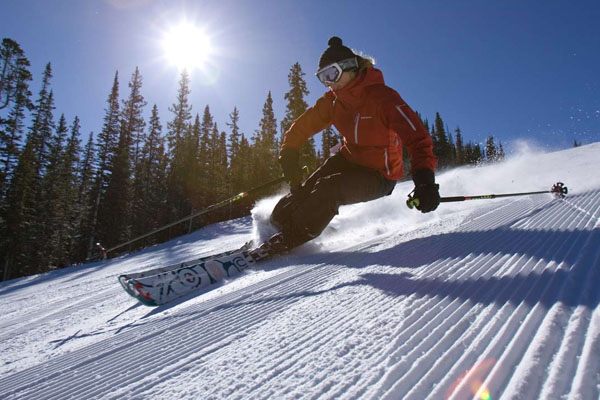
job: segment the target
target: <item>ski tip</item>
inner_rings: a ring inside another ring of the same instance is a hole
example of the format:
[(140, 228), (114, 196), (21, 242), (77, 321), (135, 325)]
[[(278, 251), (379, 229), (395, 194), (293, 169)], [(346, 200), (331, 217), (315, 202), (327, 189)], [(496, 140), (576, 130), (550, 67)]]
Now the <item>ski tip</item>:
[(143, 291), (143, 285), (134, 279), (130, 279), (127, 275), (120, 275), (118, 279), (121, 285), (127, 294), (141, 302), (143, 305), (154, 307), (158, 305), (149, 295)]

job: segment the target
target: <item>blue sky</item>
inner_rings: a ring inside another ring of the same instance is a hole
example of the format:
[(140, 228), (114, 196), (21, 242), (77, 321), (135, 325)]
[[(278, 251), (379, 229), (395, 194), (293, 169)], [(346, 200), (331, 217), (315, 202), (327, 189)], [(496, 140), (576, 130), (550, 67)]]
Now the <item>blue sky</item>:
[(54, 75), (52, 86), (55, 95), (56, 119), (63, 112), (70, 122), (76, 114), (81, 118), (83, 135), (99, 131), (115, 71), (119, 70), (122, 98), (128, 94), (127, 84), (137, 65), (143, 77), (143, 95), (148, 103), (147, 114), (156, 102), (164, 127), (171, 116), (168, 107), (174, 102), (180, 76), (177, 68), (166, 62), (160, 41), (166, 29), (185, 19), (209, 32), (214, 48), (210, 71), (192, 71), (191, 82), (193, 112), (201, 113), (208, 104), (220, 129), (225, 131), (229, 113), (237, 106), (240, 112), (242, 129), (248, 138), (258, 127), (267, 93), (272, 92), (276, 117), (280, 122), (284, 115), (284, 94), (288, 90), (287, 73), (297, 60), (303, 68), (310, 93), (306, 100), (311, 105), (326, 90), (314, 77), (317, 62), (330, 36), (338, 34), (349, 47), (374, 57), (386, 80), (415, 109), (430, 120), (439, 112), (452, 131), (459, 125), (465, 138), (478, 142), (491, 135), (503, 142), (509, 151), (519, 139), (526, 139), (549, 150), (570, 147), (574, 140), (589, 144), (600, 140), (600, 6), (598, 0), (558, 1), (498, 1), (434, 0), (361, 1), (283, 0), (247, 1), (52, 0), (4, 0), (0, 8), (3, 15), (0, 36), (13, 38), (21, 45), (32, 64), (34, 99), (37, 95), (45, 63), (52, 62)]

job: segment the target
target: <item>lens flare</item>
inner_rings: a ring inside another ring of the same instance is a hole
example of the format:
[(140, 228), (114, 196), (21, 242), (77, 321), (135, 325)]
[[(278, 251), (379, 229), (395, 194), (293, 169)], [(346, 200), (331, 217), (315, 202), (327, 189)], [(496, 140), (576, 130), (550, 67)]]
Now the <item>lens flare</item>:
[(487, 387), (481, 381), (477, 380), (476, 380), (471, 383), (470, 388), (471, 386), (471, 391), (478, 399), (483, 400), (491, 400), (490, 392), (489, 391)]
[(472, 367), (466, 370), (451, 386), (447, 391), (444, 397), (445, 400), (452, 398), (462, 398), (468, 396), (473, 396), (480, 400), (491, 400), (491, 394), (489, 389), (484, 383), (486, 378), (496, 364), (496, 360), (492, 359), (486, 359), (476, 364)]

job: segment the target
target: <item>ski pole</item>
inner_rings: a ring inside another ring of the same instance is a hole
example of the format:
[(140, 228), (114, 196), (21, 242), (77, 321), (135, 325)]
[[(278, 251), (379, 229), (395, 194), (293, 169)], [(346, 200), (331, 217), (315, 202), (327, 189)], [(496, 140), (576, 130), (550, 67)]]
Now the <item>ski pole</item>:
[[(440, 203), (449, 202), (455, 202), (471, 200), (492, 199), (497, 198), (529, 195), (551, 193), (557, 198), (564, 198), (568, 192), (568, 188), (561, 182), (556, 182), (550, 190), (529, 192), (498, 194), (494, 194), (470, 196), (464, 196), (442, 197), (440, 199)], [(418, 207), (420, 203), (419, 199), (413, 196), (414, 191), (408, 195), (407, 206), (410, 208)]]
[[(210, 211), (210, 210), (224, 206), (234, 202), (257, 192), (259, 192), (267, 188), (275, 185), (285, 181), (285, 176), (280, 177), (257, 187), (251, 189), (245, 192), (242, 192), (230, 198), (224, 200), (220, 202), (207, 207), (198, 213), (193, 215), (193, 217), (198, 216), (205, 213)], [(308, 174), (309, 170), (308, 166), (305, 166), (301, 169)]]
[[(235, 202), (255, 193), (285, 181), (284, 175), (282, 177), (272, 180), (262, 185), (253, 188), (247, 191), (243, 192), (214, 204), (211, 205), (189, 216), (185, 217), (154, 230), (111, 248), (107, 249), (107, 253), (118, 249), (135, 242), (177, 225), (186, 221), (191, 221), (192, 219), (210, 212), (214, 210), (225, 206)], [(309, 170), (306, 165), (302, 168), (307, 174)]]

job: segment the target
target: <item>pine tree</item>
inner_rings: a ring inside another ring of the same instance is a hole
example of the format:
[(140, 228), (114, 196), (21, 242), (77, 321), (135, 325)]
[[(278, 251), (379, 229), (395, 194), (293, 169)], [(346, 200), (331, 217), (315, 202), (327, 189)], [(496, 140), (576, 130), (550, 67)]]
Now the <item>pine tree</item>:
[(452, 152), (451, 148), (443, 121), (439, 113), (436, 113), (435, 123), (434, 144), (434, 153), (438, 158), (438, 168), (441, 169), (450, 167), (452, 164)]
[(227, 123), (227, 125), (231, 131), (229, 137), (229, 151), (228, 153), (230, 165), (229, 172), (230, 170), (230, 190), (229, 194), (232, 195), (245, 190), (243, 177), (244, 173), (243, 169), (243, 161), (240, 154), (241, 152), (241, 134), (239, 126), (239, 112), (236, 106), (233, 111), (229, 116), (231, 122)]
[(39, 260), (36, 255), (31, 252), (42, 240), (36, 236), (37, 230), (34, 224), (38, 216), (37, 211), (38, 207), (37, 198), (35, 192), (38, 184), (36, 167), (37, 161), (35, 157), (33, 141), (28, 141), (20, 155), (7, 194), (7, 208), (11, 211), (4, 215), (6, 222), (6, 235), (2, 243), (2, 251), (6, 266), (3, 278), (5, 280), (18, 276), (24, 276), (36, 273)]
[(235, 106), (234, 109), (229, 115), (230, 121), (226, 125), (230, 128), (231, 132), (229, 136), (229, 152), (228, 152), (230, 160), (234, 158), (239, 154), (240, 146), (241, 134), (239, 126), (239, 120), (240, 118), (238, 109)]
[(184, 135), (186, 127), (191, 119), (192, 118), (191, 113), (192, 107), (189, 103), (189, 95), (191, 94), (189, 77), (188, 73), (184, 70), (181, 75), (176, 102), (168, 110), (173, 113), (173, 120), (167, 123), (167, 135), (169, 150), (171, 153), (176, 150)]
[(492, 163), (497, 161), (497, 151), (493, 136), (489, 136), (486, 140), (485, 151), (486, 158), (488, 162)]
[(49, 161), (46, 175), (44, 177), (44, 197), (42, 201), (45, 212), (39, 222), (44, 228), (44, 238), (46, 244), (43, 248), (43, 257), (44, 263), (52, 267), (58, 267), (71, 264), (72, 239), (75, 234), (76, 220), (77, 168), (80, 150), (79, 145), (79, 118), (75, 118), (69, 137), (67, 137), (68, 127), (63, 114), (50, 144)]
[(505, 153), (501, 142), (499, 142), (498, 147), (496, 152), (497, 160), (499, 161), (503, 161), (505, 158)]
[(274, 114), (272, 94), (269, 90), (267, 98), (263, 107), (263, 115), (259, 124), (260, 136), (260, 140), (264, 148), (265, 152), (267, 152), (272, 160), (276, 159), (279, 152), (279, 142), (277, 139), (277, 121)]
[(435, 149), (437, 148), (438, 144), (438, 139), (435, 130), (435, 126), (433, 125), (432, 124), (430, 128), (427, 128), (430, 133), (430, 136), (432, 140), (434, 152), (434, 155), (437, 155), (437, 153), (435, 153)]
[(419, 117), (422, 122), (423, 125), (428, 133), (432, 134), (432, 130), (431, 130), (429, 122), (427, 118), (424, 119), (419, 112), (416, 111), (417, 116)]
[(32, 78), (31, 74), (29, 71), (30, 64), (19, 44), (13, 40), (8, 38), (4, 38), (0, 47), (0, 110), (8, 108), (11, 103), (19, 102), (18, 97), (25, 95), (28, 90), (28, 83)]
[(40, 257), (43, 251), (38, 242), (44, 239), (44, 225), (39, 223), (41, 216), (45, 215), (43, 204), (39, 200), (44, 198), (43, 179), (48, 161), (50, 138), (54, 130), (53, 105), (53, 95), (50, 89), (50, 80), (52, 76), (51, 67), (48, 63), (44, 72), (41, 90), (37, 101), (32, 123), (28, 133), (24, 150), (20, 155), (8, 188), (5, 212), (6, 230), (8, 239), (5, 243), (5, 257), (14, 263), (14, 267), (21, 270), (18, 276), (41, 272), (38, 266), (41, 262)]
[[(224, 183), (222, 186), (222, 191), (227, 187), (229, 182), (228, 177), (228, 172), (230, 165), (228, 157), (227, 144), (227, 135), (225, 131), (221, 131), (218, 145), (219, 145), (218, 153), (219, 157), (218, 158), (218, 163), (220, 167), (224, 171), (222, 172)], [(229, 193), (225, 190), (223, 194)]]
[(464, 165), (465, 163), (465, 157), (462, 133), (459, 127), (457, 127), (455, 131), (456, 135), (456, 165)]
[(62, 113), (57, 127), (55, 133), (51, 138), (49, 145), (48, 159), (48, 163), (45, 176), (44, 177), (44, 181), (50, 185), (54, 185), (58, 182), (55, 182), (58, 177), (57, 175), (53, 176), (52, 175), (57, 173), (63, 156), (64, 156), (64, 146), (67, 138), (68, 128), (65, 116)]
[(145, 122), (143, 118), (143, 109), (147, 104), (141, 93), (142, 81), (142, 77), (137, 66), (128, 85), (130, 89), (130, 93), (128, 99), (124, 101), (122, 105), (121, 122), (125, 131), (130, 138), (132, 149), (132, 165), (136, 165), (140, 156), (141, 150), (145, 140)]
[(199, 144), (198, 163), (199, 173), (198, 173), (195, 181), (197, 186), (201, 188), (199, 205), (207, 206), (214, 200), (214, 193), (211, 193), (211, 179), (213, 172), (211, 169), (211, 160), (212, 156), (211, 137), (215, 122), (211, 113), (208, 104), (204, 110), (200, 125), (199, 133)]
[(58, 255), (61, 264), (68, 265), (75, 259), (74, 254), (77, 234), (79, 225), (79, 221), (78, 217), (79, 209), (78, 197), (81, 159), (80, 119), (76, 116), (71, 127), (70, 134), (67, 140), (63, 160), (62, 171), (63, 182), (65, 186), (64, 197), (65, 220), (63, 222), (60, 253)]
[(324, 130), (323, 129), (321, 136), (322, 140), (321, 149), (321, 158), (320, 162), (324, 162), (330, 155), (331, 148), (338, 143), (338, 139), (336, 135), (333, 130), (334, 129), (330, 127)]
[(277, 161), (279, 146), (276, 138), (277, 134), (277, 123), (273, 109), (273, 102), (270, 90), (263, 107), (263, 112), (259, 127), (253, 138), (253, 157), (254, 185), (259, 185), (275, 178), (280, 175), (279, 166)]
[(208, 156), (210, 145), (210, 136), (214, 125), (214, 121), (208, 105), (204, 108), (203, 116), (201, 121), (200, 130), (199, 146), (200, 158), (200, 162), (202, 167), (208, 168), (209, 163)]
[(127, 100), (123, 102), (123, 108), (121, 113), (119, 141), (117, 149), (111, 161), (110, 176), (106, 192), (102, 224), (103, 238), (105, 245), (113, 246), (119, 243), (130, 239), (132, 234), (133, 214), (135, 186), (142, 183), (133, 179), (133, 172), (140, 156), (142, 142), (145, 134), (144, 130), (145, 124), (142, 113), (146, 103), (141, 93), (141, 76), (137, 67), (129, 84), (130, 94)]
[(131, 168), (130, 161), (131, 157), (130, 138), (125, 129), (121, 129), (117, 150), (114, 154), (111, 161), (110, 176), (106, 192), (101, 209), (102, 212), (99, 221), (99, 239), (104, 246), (112, 247), (131, 238), (131, 221), (130, 221), (132, 196), (131, 187)]
[(43, 77), (42, 86), (33, 116), (33, 123), (28, 135), (28, 140), (32, 141), (37, 163), (36, 168), (40, 177), (44, 174), (47, 161), (49, 141), (55, 128), (53, 115), (54, 105), (53, 94), (50, 88), (50, 80), (52, 77), (52, 70), (49, 62), (46, 66)]
[(474, 145), (473, 158), (473, 163), (478, 164), (482, 163), (484, 160), (484, 154), (480, 145), (481, 144), (476, 144)]
[(176, 102), (169, 109), (173, 115), (173, 119), (167, 123), (167, 137), (169, 149), (169, 156), (167, 204), (169, 209), (169, 218), (172, 220), (180, 218), (185, 215), (189, 214), (191, 210), (191, 206), (186, 196), (186, 181), (185, 160), (186, 156), (185, 141), (186, 130), (192, 117), (191, 112), (192, 108), (188, 101), (191, 91), (189, 88), (190, 83), (189, 76), (184, 69), (181, 76)]
[(249, 142), (246, 138), (244, 134), (242, 133), (240, 141), (239, 160), (239, 169), (240, 173), (239, 177), (242, 187), (246, 188), (254, 186), (255, 182), (253, 182), (253, 151), (251, 146)]
[(91, 257), (97, 237), (99, 225), (98, 220), (102, 221), (101, 207), (106, 207), (103, 201), (110, 178), (110, 172), (113, 168), (112, 164), (117, 150), (117, 142), (120, 134), (119, 111), (119, 89), (118, 70), (115, 75), (112, 87), (107, 102), (109, 106), (105, 110), (105, 114), (103, 128), (98, 136), (97, 151), (97, 165), (95, 168), (95, 180), (91, 197), (90, 232), (87, 258)]
[(83, 260), (87, 257), (88, 240), (92, 235), (91, 222), (93, 185), (95, 172), (94, 167), (95, 150), (94, 143), (94, 135), (91, 131), (82, 155), (83, 157), (77, 169), (78, 174), (77, 187), (77, 200), (74, 212), (75, 226), (77, 233), (74, 238), (74, 248), (72, 252), (72, 258), (75, 260)]
[(97, 177), (104, 188), (107, 184), (111, 167), (111, 162), (117, 149), (117, 145), (120, 132), (120, 120), (119, 116), (120, 112), (119, 101), (119, 87), (118, 70), (115, 75), (111, 91), (107, 100), (108, 106), (105, 110), (103, 127), (98, 136), (97, 152), (98, 160)]
[(43, 178), (42, 191), (43, 195), (39, 202), (41, 207), (44, 211), (38, 219), (37, 223), (40, 227), (45, 244), (42, 248), (38, 250), (40, 259), (44, 259), (47, 265), (56, 267), (59, 261), (57, 256), (60, 252), (62, 234), (61, 229), (62, 222), (66, 219), (64, 202), (66, 198), (64, 177), (62, 176), (63, 168), (63, 158), (66, 154), (64, 149), (68, 128), (64, 115), (61, 115), (55, 134), (53, 135), (49, 144), (48, 163), (45, 174)]
[[(164, 186), (166, 182), (165, 168), (164, 167), (166, 162), (164, 137), (162, 135), (162, 126), (158, 114), (158, 110), (155, 104), (153, 109), (150, 124), (150, 129), (144, 150), (144, 154), (147, 166), (148, 183), (147, 190), (147, 195), (150, 199), (151, 211), (155, 215), (160, 215), (160, 210), (166, 199), (164, 195)], [(155, 220), (153, 228), (158, 226), (159, 220)]]
[(130, 92), (128, 98), (122, 102), (121, 121), (121, 131), (126, 136), (129, 149), (130, 158), (129, 163), (130, 163), (129, 170), (133, 172), (132, 186), (124, 195), (128, 197), (129, 201), (125, 208), (130, 214), (124, 217), (129, 223), (127, 230), (131, 230), (131, 232), (136, 232), (139, 230), (135, 226), (138, 222), (134, 217), (140, 204), (144, 200), (140, 196), (144, 184), (142, 176), (140, 177), (142, 147), (145, 141), (145, 122), (143, 116), (143, 109), (147, 104), (141, 92), (142, 84), (142, 77), (137, 66), (128, 85)]
[[(287, 92), (284, 97), (287, 102), (285, 115), (281, 123), (282, 136), (289, 129), (294, 121), (307, 110), (308, 105), (304, 99), (304, 96), (309, 94), (305, 81), (303, 77), (305, 74), (302, 70), (300, 65), (297, 61), (292, 67), (288, 76), (288, 80), (291, 90)], [(306, 165), (313, 171), (317, 166), (317, 160), (314, 139), (312, 137), (301, 147), (300, 160), (301, 165)]]
[(29, 82), (33, 79), (29, 70), (30, 64), (19, 45), (14, 40), (4, 38), (0, 47), (0, 110), (9, 109), (8, 115), (4, 116), (0, 113), (0, 199), (4, 198), (7, 181), (15, 167), (19, 154), (19, 143), (22, 139), (25, 114), (25, 110), (33, 110), (33, 105), (30, 99), (31, 95), (29, 88)]
[(214, 123), (211, 133), (210, 142), (209, 162), (210, 184), (209, 188), (211, 195), (211, 203), (221, 200), (226, 197), (227, 169), (227, 156), (226, 143), (223, 142), (223, 136), (219, 131), (217, 123)]
[(483, 153), (479, 144), (474, 144), (473, 142), (469, 141), (464, 147), (465, 164), (480, 164), (483, 160)]
[(185, 192), (184, 193), (185, 197), (194, 209), (202, 208), (203, 192), (203, 187), (197, 184), (207, 172), (200, 167), (199, 159), (199, 155), (201, 128), (200, 119), (197, 113), (193, 124), (189, 125), (184, 136), (184, 149), (183, 162), (184, 168), (183, 172)]
[(164, 205), (166, 201), (166, 162), (164, 139), (162, 136), (162, 126), (159, 118), (157, 106), (154, 104), (149, 122), (148, 133), (141, 154), (141, 158), (138, 164), (138, 171), (136, 175), (140, 185), (136, 185), (136, 189), (134, 205), (135, 236), (141, 235), (159, 227), (166, 222), (164, 218)]
[(445, 130), (447, 133), (448, 143), (450, 158), (449, 165), (451, 168), (457, 166), (456, 162), (457, 152), (453, 137), (448, 126), (446, 124)]

